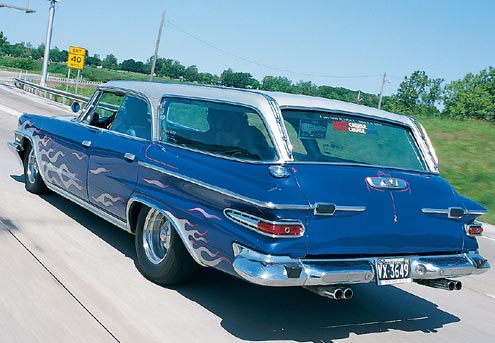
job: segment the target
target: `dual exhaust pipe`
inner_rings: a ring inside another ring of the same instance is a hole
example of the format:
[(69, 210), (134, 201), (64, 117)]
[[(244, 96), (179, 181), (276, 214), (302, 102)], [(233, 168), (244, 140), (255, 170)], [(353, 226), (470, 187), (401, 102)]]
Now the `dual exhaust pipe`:
[[(330, 285), (323, 286), (302, 286), (310, 291), (319, 295), (325, 297), (335, 300), (347, 300), (353, 298), (353, 290), (350, 288), (342, 286)], [(462, 282), (457, 280), (444, 279), (423, 279), (415, 280), (416, 283), (426, 286), (434, 288), (442, 289), (450, 291), (458, 291), (462, 289)]]
[(303, 286), (308, 290), (321, 296), (336, 300), (347, 300), (353, 298), (353, 290), (347, 287), (330, 285), (324, 286)]
[(422, 279), (415, 281), (419, 284), (424, 285), (430, 287), (442, 289), (450, 291), (458, 291), (462, 289), (462, 282), (460, 281), (447, 279), (443, 278), (445, 279)]

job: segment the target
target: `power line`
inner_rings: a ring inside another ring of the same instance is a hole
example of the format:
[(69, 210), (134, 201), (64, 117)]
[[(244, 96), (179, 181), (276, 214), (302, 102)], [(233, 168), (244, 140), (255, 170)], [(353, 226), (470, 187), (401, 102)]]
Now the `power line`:
[(232, 53), (226, 50), (212, 44), (188, 32), (175, 24), (169, 20), (166, 22), (181, 32), (194, 39), (209, 47), (225, 54), (232, 57), (245, 62), (251, 64), (269, 69), (278, 71), (297, 75), (301, 75), (310, 77), (329, 78), (347, 79), (354, 78), (370, 78), (381, 77), (381, 74), (373, 75), (357, 75), (353, 76), (331, 75), (322, 75), (306, 73), (301, 72), (297, 72), (268, 65), (256, 62), (241, 56)]

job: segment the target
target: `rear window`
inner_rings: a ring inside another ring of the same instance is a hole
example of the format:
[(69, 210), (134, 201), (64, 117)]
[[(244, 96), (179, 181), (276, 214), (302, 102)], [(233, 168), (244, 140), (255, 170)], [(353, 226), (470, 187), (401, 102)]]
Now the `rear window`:
[(294, 161), (341, 163), (352, 163), (376, 165), (407, 169), (426, 171), (427, 169), (410, 130), (406, 127), (385, 122), (357, 117), (323, 112), (312, 111), (282, 110), (285, 123), (293, 149)]

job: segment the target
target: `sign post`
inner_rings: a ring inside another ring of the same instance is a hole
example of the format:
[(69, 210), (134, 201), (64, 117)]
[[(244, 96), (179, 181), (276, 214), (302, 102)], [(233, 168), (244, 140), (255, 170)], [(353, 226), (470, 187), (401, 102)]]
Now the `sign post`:
[(78, 84), (80, 76), (80, 72), (84, 67), (84, 62), (86, 51), (86, 49), (80, 47), (70, 46), (68, 55), (67, 66), (69, 70), (67, 75), (70, 75), (70, 71), (72, 68), (77, 69), (78, 69), (78, 72), (76, 80), (76, 85), (75, 94), (77, 94)]

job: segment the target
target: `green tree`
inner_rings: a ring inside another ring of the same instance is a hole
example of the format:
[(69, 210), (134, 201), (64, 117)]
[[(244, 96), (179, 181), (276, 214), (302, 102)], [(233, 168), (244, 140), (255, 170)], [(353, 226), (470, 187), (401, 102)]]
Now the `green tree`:
[(92, 56), (87, 55), (85, 58), (85, 64), (89, 66), (101, 66), (102, 64), (102, 62), (99, 55), (97, 54), (95, 54)]
[(159, 62), (160, 68), (161, 69), (155, 68), (155, 71), (156, 69), (158, 75), (166, 76), (175, 79), (179, 79), (185, 76), (185, 67), (179, 61), (170, 59), (161, 59), (160, 64)]
[(199, 74), (197, 66), (193, 65), (192, 65), (184, 69), (184, 77), (186, 80), (191, 82), (200, 81), (200, 74)]
[(293, 93), (307, 95), (313, 96), (317, 96), (318, 94), (318, 87), (310, 81), (304, 81), (300, 80), (293, 88), (292, 87)]
[(254, 79), (250, 73), (242, 72), (235, 72), (230, 68), (223, 71), (220, 77), (221, 84), (227, 87), (246, 88), (259, 88), (259, 82), (255, 79)]
[(292, 81), (285, 77), (275, 76), (265, 76), (262, 81), (261, 86), (263, 90), (280, 92), (291, 93), (293, 85), (292, 86)]
[(405, 77), (399, 86), (399, 88), (396, 96), (397, 100), (395, 103), (396, 108), (392, 109), (397, 112), (404, 112), (408, 114), (415, 115), (421, 114), (425, 115), (430, 114), (439, 114), (439, 110), (436, 108), (436, 104), (439, 103), (442, 98), (442, 90), (441, 85), (444, 80), (442, 79), (430, 79), (424, 71), (414, 71), (410, 77)]
[(4, 55), (8, 54), (9, 49), (10, 45), (8, 42), (6, 35), (5, 37), (2, 31), (0, 31), (0, 55)]
[(481, 119), (495, 121), (495, 69), (491, 67), (487, 70), (482, 70), (478, 75), (468, 74), (461, 80), (454, 81), (448, 84), (445, 88), (444, 103), (445, 105), (444, 114), (450, 117), (465, 119)]
[(112, 54), (108, 54), (103, 60), (102, 62), (102, 66), (105, 68), (110, 69), (117, 69), (118, 65), (118, 61), (116, 57)]

